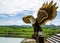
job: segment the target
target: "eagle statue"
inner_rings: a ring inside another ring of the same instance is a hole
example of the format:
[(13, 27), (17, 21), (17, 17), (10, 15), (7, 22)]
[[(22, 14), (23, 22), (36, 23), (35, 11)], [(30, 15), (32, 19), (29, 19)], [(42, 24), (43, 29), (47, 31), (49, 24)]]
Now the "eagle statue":
[[(37, 12), (37, 17), (35, 18), (32, 15), (28, 15), (28, 16), (22, 18), (24, 22), (28, 24), (31, 23), (34, 29), (34, 34), (37, 34), (38, 35), (38, 34), (42, 34), (43, 35), (42, 33), (43, 33), (41, 26), (42, 26), (47, 23), (48, 21), (53, 20), (56, 16), (57, 15), (57, 9), (58, 7), (56, 6), (56, 3), (53, 4), (53, 1), (52, 1), (49, 3), (47, 2), (42, 5), (41, 8), (39, 8), (38, 12)], [(40, 33), (39, 33), (40, 32)], [(41, 33), (42, 32), (42, 33)]]

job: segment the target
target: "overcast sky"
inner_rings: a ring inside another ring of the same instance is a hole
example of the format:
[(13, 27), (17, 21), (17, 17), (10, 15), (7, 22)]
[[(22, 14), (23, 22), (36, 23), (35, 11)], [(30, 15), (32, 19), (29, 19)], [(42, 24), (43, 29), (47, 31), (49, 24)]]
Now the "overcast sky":
[[(0, 25), (28, 25), (26, 24), (22, 21), (22, 17), (26, 16), (27, 15), (33, 15), (36, 19), (38, 9), (39, 9), (44, 2), (50, 2), (52, 0), (0, 0)], [(54, 3), (57, 2), (57, 6), (59, 7), (57, 10), (58, 12), (56, 17), (52, 22), (52, 24), (56, 25), (60, 25), (60, 4), (60, 0), (54, 0)], [(47, 24), (46, 22), (47, 25), (51, 24), (51, 22), (50, 20)]]

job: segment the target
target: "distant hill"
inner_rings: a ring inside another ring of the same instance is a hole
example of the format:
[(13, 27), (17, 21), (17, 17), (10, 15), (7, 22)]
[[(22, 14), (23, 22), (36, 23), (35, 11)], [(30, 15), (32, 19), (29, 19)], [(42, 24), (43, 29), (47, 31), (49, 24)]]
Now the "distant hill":
[(59, 25), (57, 26), (56, 27), (56, 28), (60, 28), (60, 25)]
[[(21, 28), (20, 27), (26, 28), (25, 27), (29, 28), (33, 26), (27, 25), (20, 25), (22, 26), (16, 25), (12, 25), (10, 26), (0, 26), (1, 27), (12, 27), (19, 28), (17, 27)], [(41, 27), (47, 27), (56, 28), (60, 28), (60, 25), (56, 26), (52, 24), (53, 25), (45, 25)]]
[(47, 27), (56, 28), (60, 28), (60, 25), (54, 26), (56, 25), (51, 24), (53, 25), (45, 25), (42, 27)]
[[(56, 25), (51, 24), (53, 25), (45, 25), (41, 27), (47, 27), (56, 28), (60, 28), (60, 25), (54, 26)], [(27, 25), (21, 25), (21, 27), (31, 27), (33, 26)]]
[(53, 25), (46, 25), (42, 27), (56, 27), (56, 26), (52, 24)]
[(23, 27), (31, 27), (33, 26), (27, 25), (20, 25)]

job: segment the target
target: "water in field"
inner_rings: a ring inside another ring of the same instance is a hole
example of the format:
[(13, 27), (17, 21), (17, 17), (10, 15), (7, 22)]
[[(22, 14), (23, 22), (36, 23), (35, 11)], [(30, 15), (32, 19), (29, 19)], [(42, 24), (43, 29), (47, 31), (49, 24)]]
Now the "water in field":
[(21, 41), (25, 38), (14, 38), (4, 37), (0, 37), (0, 43), (21, 43)]

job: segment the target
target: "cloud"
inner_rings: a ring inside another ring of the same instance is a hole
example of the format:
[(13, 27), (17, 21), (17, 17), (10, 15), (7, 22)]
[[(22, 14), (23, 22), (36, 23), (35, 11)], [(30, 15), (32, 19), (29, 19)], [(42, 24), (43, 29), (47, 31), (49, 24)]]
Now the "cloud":
[(60, 25), (60, 19), (55, 19), (50, 21), (49, 21), (45, 24), (47, 25), (51, 25), (52, 24), (56, 25)]
[(25, 23), (21, 20), (14, 21), (10, 20), (6, 21), (0, 21), (0, 25), (30, 25), (32, 24), (27, 24)]
[(36, 1), (28, 0), (0, 0), (0, 14), (3, 13), (12, 14), (23, 11), (23, 10), (30, 9), (31, 7), (31, 9), (37, 6), (35, 5), (36, 3)]
[[(26, 10), (29, 9), (27, 10), (31, 9), (35, 11), (39, 11), (38, 10), (42, 5), (44, 2), (50, 2), (52, 0), (37, 0), (39, 1), (35, 0), (0, 0), (0, 14), (4, 13), (5, 15), (5, 13), (8, 14), (14, 14), (18, 12), (20, 12), (24, 10)], [(58, 11), (60, 11), (60, 1), (58, 0), (54, 0), (54, 2), (58, 2), (57, 3), (58, 8), (59, 6)]]
[(52, 24), (56, 25), (60, 25), (60, 19), (56, 19), (52, 21)]
[[(22, 24), (26, 24), (22, 21), (22, 17), (27, 15), (33, 15), (36, 18), (37, 17), (37, 13), (40, 7), (41, 7), (44, 2), (50, 2), (51, 0), (0, 0), (0, 25), (13, 25), (14, 23), (15, 25), (22, 25)], [(60, 1), (59, 0), (53, 0), (55, 4), (55, 2), (57, 2), (57, 6), (59, 7), (58, 10), (56, 10), (60, 12)], [(58, 26), (60, 20), (56, 22), (56, 21), (53, 21), (53, 24), (55, 24), (56, 23)], [(58, 13), (58, 15), (57, 15), (56, 20), (59, 19), (60, 16), (59, 16), (60, 13)], [(47, 24), (50, 24), (50, 22), (48, 22)], [(55, 22), (55, 23), (54, 22)], [(58, 23), (57, 23), (58, 22)]]
[(7, 21), (0, 21), (0, 25), (21, 25), (19, 24), (23, 22), (19, 21), (21, 22), (17, 21), (14, 21), (11, 20)]
[(22, 19), (22, 17), (26, 15), (33, 14), (35, 12), (32, 10), (24, 10), (20, 12), (18, 12), (15, 14), (0, 14), (0, 21), (1, 19), (4, 20), (18, 20)]
[(22, 21), (22, 17), (26, 15), (33, 14), (35, 12), (32, 10), (23, 10), (23, 11), (15, 13), (16, 14), (0, 14), (0, 25), (21, 25), (26, 24)]
[(4, 18), (9, 16), (6, 14), (1, 14), (0, 17), (4, 17)]

